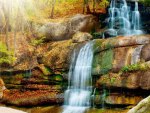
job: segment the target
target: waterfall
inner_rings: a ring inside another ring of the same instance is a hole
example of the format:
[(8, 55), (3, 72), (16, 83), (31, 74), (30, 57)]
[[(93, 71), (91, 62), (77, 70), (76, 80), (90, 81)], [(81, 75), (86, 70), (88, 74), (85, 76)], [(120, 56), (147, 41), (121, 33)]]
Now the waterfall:
[(108, 10), (109, 14), (108, 23), (108, 29), (104, 32), (108, 32), (112, 35), (110, 36), (124, 35), (122, 36), (127, 35), (133, 35), (140, 34), (144, 33), (140, 30), (140, 14), (138, 10), (138, 2), (135, 2), (135, 6), (134, 11), (131, 11), (131, 7), (127, 5), (127, 4), (126, 0), (119, 0), (121, 1), (115, 0), (111, 0), (110, 7)]
[(65, 107), (63, 113), (83, 113), (87, 108), (91, 106), (91, 100), (92, 84), (92, 80), (91, 73), (92, 69), (93, 51), (93, 42), (90, 42), (81, 48), (77, 56), (75, 52), (72, 58), (72, 61), (69, 72), (69, 84), (68, 88), (65, 92)]
[(132, 13), (132, 22), (133, 30), (134, 34), (142, 34), (142, 31), (140, 29), (140, 14), (138, 10), (138, 2), (135, 2), (135, 8), (133, 12)]

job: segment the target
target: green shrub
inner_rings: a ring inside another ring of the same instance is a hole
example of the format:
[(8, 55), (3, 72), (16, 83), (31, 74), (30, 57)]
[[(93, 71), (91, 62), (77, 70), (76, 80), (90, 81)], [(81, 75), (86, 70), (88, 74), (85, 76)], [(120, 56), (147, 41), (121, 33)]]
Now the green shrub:
[(126, 72), (139, 71), (137, 70), (143, 71), (148, 69), (150, 67), (148, 65), (140, 62), (139, 63), (126, 66), (124, 66), (121, 70), (122, 72)]
[(15, 57), (13, 56), (13, 52), (12, 51), (8, 51), (6, 45), (1, 42), (0, 43), (0, 65), (5, 64), (11, 64), (15, 61)]
[(36, 46), (42, 44), (43, 44), (44, 40), (44, 38), (42, 38), (38, 40), (34, 39), (31, 40), (31, 45)]
[(150, 6), (150, 0), (140, 0), (140, 2), (146, 6)]
[(100, 7), (104, 8), (108, 6), (109, 5), (109, 1), (107, 0), (101, 0), (101, 2), (99, 4)]

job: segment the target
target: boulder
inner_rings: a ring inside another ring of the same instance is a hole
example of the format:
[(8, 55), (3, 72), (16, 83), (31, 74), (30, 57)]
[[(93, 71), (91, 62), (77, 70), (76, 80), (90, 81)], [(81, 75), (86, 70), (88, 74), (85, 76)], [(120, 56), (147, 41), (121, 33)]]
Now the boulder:
[(140, 101), (137, 105), (127, 112), (128, 113), (149, 113), (150, 111), (150, 96), (148, 96), (148, 97)]
[(56, 22), (50, 22), (44, 25), (40, 28), (37, 31), (37, 36), (39, 39), (44, 37), (46, 39), (44, 40), (51, 41), (58, 41), (62, 40), (71, 39), (73, 35), (74, 34), (79, 31), (84, 32), (90, 32), (93, 28), (94, 30), (94, 28), (96, 24), (96, 18), (94, 16), (90, 15), (89, 15), (78, 14), (68, 19), (62, 20), (64, 21)]
[(72, 42), (74, 43), (78, 43), (88, 41), (92, 39), (92, 35), (88, 33), (84, 32), (77, 32), (77, 33), (73, 35)]
[(107, 38), (116, 37), (117, 35), (117, 31), (114, 29), (109, 29), (105, 31), (104, 32), (104, 37)]

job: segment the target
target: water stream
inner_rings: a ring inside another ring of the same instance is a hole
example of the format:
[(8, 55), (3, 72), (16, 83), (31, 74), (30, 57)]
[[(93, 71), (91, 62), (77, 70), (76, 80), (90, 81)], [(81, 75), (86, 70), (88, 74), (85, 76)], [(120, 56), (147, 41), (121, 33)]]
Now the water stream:
[(110, 7), (108, 11), (109, 12), (108, 25), (108, 29), (104, 32), (108, 32), (112, 35), (110, 36), (116, 36), (121, 35), (125, 36), (126, 35), (138, 35), (143, 33), (141, 29), (140, 28), (140, 13), (138, 9), (138, 2), (135, 2), (135, 7), (133, 11), (132, 11), (130, 6), (127, 4), (126, 0), (121, 0), (119, 1), (115, 0), (111, 0)]
[(140, 34), (144, 33), (140, 30), (140, 22), (141, 24), (140, 19), (140, 14), (138, 10), (138, 2), (135, 2), (135, 8), (133, 12), (132, 10), (132, 24), (133, 34), (138, 34), (136, 35)]
[(91, 101), (92, 85), (92, 81), (91, 72), (92, 68), (93, 52), (93, 42), (90, 42), (81, 48), (77, 56), (75, 52), (72, 59), (72, 61), (69, 72), (69, 84), (68, 88), (65, 92), (65, 107), (63, 113), (83, 113), (87, 108), (91, 106)]

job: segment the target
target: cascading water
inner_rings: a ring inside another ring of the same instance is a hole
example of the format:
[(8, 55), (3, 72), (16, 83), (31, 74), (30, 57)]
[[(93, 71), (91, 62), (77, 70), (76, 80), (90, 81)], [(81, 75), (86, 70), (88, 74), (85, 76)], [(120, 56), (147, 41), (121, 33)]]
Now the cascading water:
[[(111, 3), (109, 10), (110, 19), (109, 17), (109, 19), (110, 23), (109, 21), (110, 25), (110, 29), (111, 29), (113, 30), (115, 34), (119, 34), (117, 33), (121, 31), (123, 30), (124, 31), (126, 30), (127, 34), (129, 31), (127, 31), (128, 28), (130, 30), (129, 14), (129, 11), (126, 1), (124, 0), (119, 4), (119, 8), (116, 7), (116, 1), (114, 0), (112, 0)], [(117, 20), (118, 22), (120, 25), (121, 26), (117, 26), (119, 30), (118, 29), (118, 32), (116, 30), (115, 29), (117, 22), (116, 24)]]
[(63, 113), (83, 113), (89, 106), (90, 108), (91, 103), (91, 99), (92, 85), (92, 81), (91, 72), (92, 68), (93, 52), (93, 42), (90, 42), (83, 46), (79, 52), (78, 56), (76, 58), (76, 55), (74, 54), (72, 59), (72, 63), (70, 67), (69, 74), (69, 84), (68, 88), (65, 92), (65, 107)]
[(140, 14), (138, 10), (138, 2), (135, 2), (135, 6), (134, 11), (131, 11), (131, 9), (129, 5), (128, 7), (126, 0), (119, 0), (121, 1), (115, 0), (111, 0), (110, 7), (108, 13), (109, 11), (108, 25), (109, 23), (109, 29), (108, 29), (104, 32), (110, 32), (108, 33), (112, 36), (123, 35), (131, 35), (142, 34), (142, 31), (140, 29)]
[(138, 2), (135, 2), (135, 8), (133, 12), (132, 13), (132, 25), (134, 34), (142, 34), (142, 31), (140, 29), (140, 14), (138, 10)]

